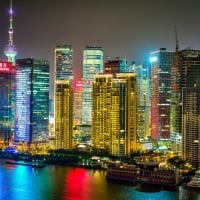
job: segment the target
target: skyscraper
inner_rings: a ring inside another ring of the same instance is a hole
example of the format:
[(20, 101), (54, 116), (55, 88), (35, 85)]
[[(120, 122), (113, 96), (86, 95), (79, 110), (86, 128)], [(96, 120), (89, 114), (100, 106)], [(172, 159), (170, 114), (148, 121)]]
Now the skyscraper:
[(92, 111), (92, 145), (98, 149), (103, 149), (114, 155), (121, 156), (128, 156), (132, 153), (137, 150), (136, 124), (137, 116), (136, 81), (136, 77), (134, 73), (120, 73), (115, 75), (110, 74), (100, 75), (95, 75), (93, 86)]
[(177, 121), (177, 127), (178, 133), (182, 134), (182, 158), (187, 161), (197, 166), (200, 162), (200, 77), (200, 50), (195, 50), (187, 49), (178, 52), (178, 72), (177, 87), (178, 97), (177, 112), (179, 113)]
[(94, 75), (98, 74), (103, 73), (103, 48), (101, 47), (86, 46), (83, 52), (83, 86), (82, 105), (82, 124), (87, 124), (91, 125), (92, 119), (91, 115), (92, 107), (92, 83), (94, 79)]
[(14, 138), (15, 142), (40, 143), (47, 142), (48, 140), (49, 111), (49, 64), (47, 60), (41, 59), (35, 59), (27, 58), (25, 59), (19, 59), (16, 61), (15, 94), (15, 127)]
[(169, 139), (170, 137), (170, 106), (171, 80), (170, 73), (172, 64), (173, 62), (173, 52), (167, 52), (165, 48), (161, 48), (159, 51), (153, 52), (152, 52), (150, 56), (151, 66), (151, 137), (157, 141), (161, 139)]
[(8, 30), (9, 38), (7, 46), (4, 48), (4, 52), (7, 57), (9, 63), (10, 62), (14, 64), (15, 62), (15, 58), (17, 54), (17, 50), (14, 44), (13, 35), (14, 31), (13, 26), (13, 15), (12, 0), (10, 0), (9, 18), (9, 28)]
[(59, 149), (70, 149), (72, 146), (72, 136), (73, 116), (73, 95), (71, 86), (71, 82), (68, 80), (57, 80), (56, 83), (56, 87), (55, 106), (56, 110), (55, 115), (55, 130), (56, 148)]
[(4, 62), (0, 61), (0, 109), (0, 146), (6, 145), (7, 146), (11, 142), (12, 142), (14, 127), (14, 84), (15, 68), (12, 64), (8, 62)]
[(57, 45), (55, 49), (55, 69), (56, 75), (55, 79), (58, 80), (71, 80), (72, 82), (73, 76), (73, 50), (71, 45)]
[(73, 118), (72, 120), (73, 112), (73, 97), (72, 99), (73, 93), (73, 89), (72, 91), (73, 85), (73, 50), (71, 45), (57, 45), (55, 49), (55, 80), (54, 85), (55, 83), (54, 105), (55, 127), (55, 142), (56, 148), (60, 148), (67, 149), (71, 148), (72, 144), (72, 134)]
[(147, 65), (143, 66), (144, 65), (136, 65), (134, 64), (129, 67), (129, 72), (132, 72), (136, 74), (137, 90), (137, 135), (140, 140), (144, 140), (148, 137), (146, 136), (150, 136), (150, 91), (150, 83), (149, 70)]

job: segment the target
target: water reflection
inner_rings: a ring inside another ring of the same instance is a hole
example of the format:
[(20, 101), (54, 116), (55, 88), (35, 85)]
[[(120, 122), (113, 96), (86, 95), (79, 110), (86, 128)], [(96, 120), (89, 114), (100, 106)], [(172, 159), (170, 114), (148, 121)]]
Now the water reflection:
[(200, 200), (200, 194), (194, 191), (185, 193), (184, 189), (178, 193), (171, 191), (157, 190), (149, 192), (145, 192), (137, 189), (132, 185), (127, 185), (123, 183), (110, 182), (105, 179), (105, 172), (96, 170), (88, 170), (80, 168), (72, 168), (56, 166), (46, 166), (45, 168), (39, 169), (25, 166), (5, 164), (0, 162), (0, 200), (73, 200), (136, 200), (184, 200)]

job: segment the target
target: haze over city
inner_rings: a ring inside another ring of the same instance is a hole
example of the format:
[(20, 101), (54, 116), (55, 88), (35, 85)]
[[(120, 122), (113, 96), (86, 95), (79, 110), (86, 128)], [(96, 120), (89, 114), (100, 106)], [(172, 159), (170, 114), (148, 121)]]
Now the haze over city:
[[(199, 21), (200, 15), (199, 10), (200, 2), (197, 0), (186, 1), (178, 0), (170, 0), (166, 1), (156, 0), (127, 0), (123, 1), (105, 0), (100, 1), (92, 0), (73, 0), (75, 1), (61, 0), (56, 1), (48, 0), (13, 0), (14, 18), (13, 22), (14, 26), (14, 43), (18, 50), (17, 58), (33, 57), (44, 58), (50, 61), (51, 70), (53, 69), (54, 61), (54, 50), (56, 45), (61, 44), (71, 44), (73, 48), (74, 75), (76, 80), (81, 77), (82, 69), (82, 53), (85, 46), (90, 45), (100, 46), (104, 48), (104, 57), (110, 56), (126, 58), (129, 64), (133, 61), (139, 64), (148, 58), (150, 52), (158, 49), (164, 47), (173, 52), (175, 48), (175, 25), (177, 29), (180, 49), (189, 48), (199, 49), (200, 45), (199, 35), (200, 35)], [(9, 0), (0, 0), (0, 27), (0, 60), (6, 60), (3, 50), (8, 42), (8, 37), (9, 15), (8, 17), (9, 4)]]

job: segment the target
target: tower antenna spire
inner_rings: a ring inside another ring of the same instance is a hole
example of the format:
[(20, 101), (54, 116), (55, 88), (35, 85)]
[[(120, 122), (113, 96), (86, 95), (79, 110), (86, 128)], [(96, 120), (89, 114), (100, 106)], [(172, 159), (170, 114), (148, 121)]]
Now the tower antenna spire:
[(7, 56), (8, 62), (12, 62), (14, 65), (15, 61), (15, 58), (17, 54), (17, 50), (14, 44), (13, 36), (14, 32), (13, 25), (13, 15), (12, 0), (10, 0), (9, 16), (9, 23), (8, 34), (9, 38), (8, 39), (8, 43), (6, 47), (4, 49), (4, 54)]
[(179, 44), (177, 31), (176, 24), (175, 27), (175, 32), (176, 46), (176, 52), (178, 52), (179, 48)]

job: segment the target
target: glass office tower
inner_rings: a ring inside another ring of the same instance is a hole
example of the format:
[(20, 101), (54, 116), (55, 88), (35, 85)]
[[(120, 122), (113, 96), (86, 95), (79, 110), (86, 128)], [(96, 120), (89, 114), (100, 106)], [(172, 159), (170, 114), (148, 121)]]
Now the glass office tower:
[(15, 142), (38, 143), (48, 142), (48, 136), (49, 114), (49, 62), (43, 59), (37, 59), (27, 58), (25, 59), (17, 59), (16, 61), (15, 94), (15, 127), (14, 138)]
[(171, 74), (170, 74), (173, 61), (173, 52), (167, 52), (165, 48), (161, 48), (159, 51), (153, 52), (152, 52), (150, 56), (151, 66), (151, 137), (157, 141), (161, 140), (162, 139), (169, 139), (170, 137), (170, 113), (171, 81)]
[(82, 124), (87, 124), (91, 125), (92, 119), (91, 115), (92, 107), (92, 83), (94, 79), (94, 75), (96, 74), (103, 73), (103, 48), (101, 47), (96, 47), (86, 46), (83, 52), (83, 84), (82, 103)]
[(73, 78), (73, 73), (72, 75), (73, 69), (72, 71), (73, 59), (73, 50), (71, 45), (57, 45), (55, 49), (55, 72), (56, 76), (55, 79), (58, 80), (65, 80), (67, 79), (72, 80)]

